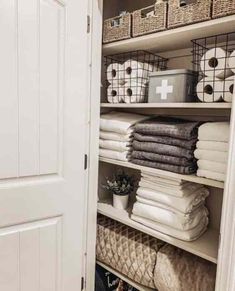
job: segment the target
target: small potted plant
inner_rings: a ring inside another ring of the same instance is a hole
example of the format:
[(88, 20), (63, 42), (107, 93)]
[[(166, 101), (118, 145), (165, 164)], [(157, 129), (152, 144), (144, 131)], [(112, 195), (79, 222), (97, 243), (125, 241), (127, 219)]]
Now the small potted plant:
[(128, 208), (128, 204), (129, 196), (134, 189), (134, 178), (128, 175), (123, 171), (119, 173), (118, 173), (111, 179), (106, 179), (106, 183), (104, 186), (105, 189), (109, 191), (113, 194), (113, 207), (119, 209), (126, 209)]

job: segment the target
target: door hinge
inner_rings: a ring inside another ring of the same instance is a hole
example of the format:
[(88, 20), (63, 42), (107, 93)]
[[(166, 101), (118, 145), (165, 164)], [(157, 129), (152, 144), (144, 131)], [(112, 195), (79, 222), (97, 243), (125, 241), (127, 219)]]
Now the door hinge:
[(81, 280), (81, 291), (84, 290), (84, 289), (85, 285), (84, 287), (85, 283), (84, 277), (82, 277)]
[(90, 33), (91, 25), (91, 20), (90, 15), (87, 15), (87, 33)]
[(84, 156), (84, 168), (86, 171), (88, 163), (88, 157), (86, 153)]

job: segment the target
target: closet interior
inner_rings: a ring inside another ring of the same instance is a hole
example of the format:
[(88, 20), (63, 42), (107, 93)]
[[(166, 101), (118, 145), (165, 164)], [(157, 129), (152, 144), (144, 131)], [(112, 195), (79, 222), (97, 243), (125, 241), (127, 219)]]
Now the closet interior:
[[(105, 217), (122, 224), (158, 240), (185, 251), (188, 253), (210, 262), (216, 266), (217, 262), (220, 238), (220, 232), (221, 214), (223, 210), (223, 200), (224, 182), (197, 176), (195, 173), (187, 175), (158, 169), (135, 164), (130, 161), (124, 161), (112, 159), (100, 156), (99, 163), (98, 217)], [(107, 100), (106, 87), (106, 69), (105, 64), (107, 56), (142, 50), (154, 53), (167, 60), (167, 70), (195, 70), (195, 56), (193, 56), (194, 44), (192, 40), (201, 38), (205, 38), (216, 35), (227, 34), (234, 31), (235, 25), (235, 19), (233, 15), (224, 17), (152, 33), (133, 38), (103, 44), (103, 55), (101, 99), (101, 114), (116, 111), (120, 112), (141, 114), (151, 116), (155, 116), (171, 117), (203, 122), (216, 121), (229, 121), (232, 107), (232, 103), (226, 102), (183, 102), (127, 103), (109, 103)], [(191, 182), (203, 185), (209, 189), (210, 194), (206, 200), (206, 206), (209, 211), (209, 223), (207, 231), (197, 239), (192, 241), (185, 241), (156, 230), (134, 221), (131, 217), (133, 206), (136, 200), (135, 190), (129, 199), (129, 207), (125, 210), (117, 209), (113, 207), (112, 195), (105, 189), (104, 185), (107, 178), (121, 169), (127, 174), (134, 177), (136, 181), (139, 181), (143, 172), (153, 176), (175, 180), (181, 180), (185, 182)], [(126, 11), (131, 12), (149, 5), (153, 5), (157, 1), (149, 0), (127, 0), (123, 1), (117, 0), (104, 0), (103, 7), (103, 18), (104, 20), (120, 14), (120, 11)], [(110, 271), (139, 290), (153, 290), (155, 289), (140, 284), (136, 281), (131, 279), (125, 274), (103, 262), (97, 261), (98, 264)], [(229, 39), (217, 39), (217, 46)], [(235, 34), (229, 40), (229, 45), (234, 44)], [(208, 45), (212, 45), (215, 41), (215, 39), (208, 40)]]

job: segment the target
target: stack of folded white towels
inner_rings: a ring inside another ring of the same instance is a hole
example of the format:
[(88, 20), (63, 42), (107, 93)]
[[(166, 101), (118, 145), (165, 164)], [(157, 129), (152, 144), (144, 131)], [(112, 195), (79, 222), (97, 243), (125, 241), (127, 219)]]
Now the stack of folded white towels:
[(184, 181), (174, 178), (166, 178), (158, 176), (154, 176), (143, 172), (141, 178), (137, 192), (137, 200), (134, 205), (131, 217), (133, 220), (153, 229), (173, 237), (186, 241), (192, 241), (197, 239), (206, 231), (209, 220), (208, 217), (208, 211), (205, 205), (205, 201), (209, 194), (209, 190), (202, 185)]
[(229, 122), (209, 122), (204, 124), (199, 127), (198, 137), (197, 148), (194, 153), (194, 157), (198, 159), (198, 167), (197, 176), (203, 177), (220, 181), (225, 181), (226, 175), (227, 165), (228, 159), (229, 139), (229, 135), (230, 129)]
[(99, 143), (100, 147), (99, 154), (101, 157), (118, 160), (124, 161), (128, 161), (130, 156), (133, 131), (133, 127), (135, 124), (148, 118), (150, 118), (144, 115), (135, 114), (120, 112), (109, 112), (111, 113), (102, 114), (100, 122), (100, 138)]

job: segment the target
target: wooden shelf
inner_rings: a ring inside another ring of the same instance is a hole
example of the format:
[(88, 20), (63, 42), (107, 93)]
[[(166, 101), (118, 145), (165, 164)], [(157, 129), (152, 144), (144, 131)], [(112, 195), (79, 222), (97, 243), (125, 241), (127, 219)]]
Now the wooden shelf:
[(113, 208), (111, 201), (105, 201), (103, 202), (98, 202), (98, 213), (104, 215), (131, 227), (170, 244), (189, 252), (198, 256), (214, 263), (217, 263), (217, 259), (219, 238), (219, 232), (212, 229), (208, 229), (206, 233), (197, 240), (193, 242), (186, 242), (169, 236), (151, 229), (145, 226), (130, 219), (130, 214), (132, 207), (127, 210), (120, 210)]
[(155, 33), (126, 40), (115, 42), (109, 44), (103, 45), (103, 51), (104, 55), (114, 54), (119, 53), (136, 50), (141, 50), (141, 49), (159, 52), (169, 51), (191, 47), (191, 39), (202, 38), (207, 36), (214, 35), (224, 33), (233, 32), (235, 28), (235, 15), (220, 18), (211, 20), (186, 26), (168, 30), (161, 32)]
[(232, 103), (199, 103), (194, 102), (196, 103), (137, 103), (129, 104), (121, 103), (117, 104), (105, 103), (101, 103), (101, 107), (104, 108), (128, 108), (126, 109), (133, 108), (141, 108), (145, 109), (146, 108), (156, 108), (165, 109), (169, 108), (172, 109), (176, 108), (189, 109), (231, 109), (232, 107)]
[(225, 183), (214, 180), (198, 177), (195, 175), (184, 175), (171, 172), (167, 171), (160, 170), (158, 169), (145, 167), (131, 163), (132, 162), (126, 162), (115, 160), (100, 157), (99, 159), (101, 163), (102, 162), (117, 165), (124, 167), (125, 167), (138, 170), (147, 172), (165, 177), (169, 177), (181, 179), (183, 180), (201, 184), (222, 189), (224, 188), (224, 184)]
[(118, 277), (135, 288), (140, 291), (153, 291), (156, 289), (150, 289), (152, 288), (145, 287), (137, 283), (130, 279), (126, 276), (119, 272), (107, 265), (99, 261), (96, 261), (97, 264)]

